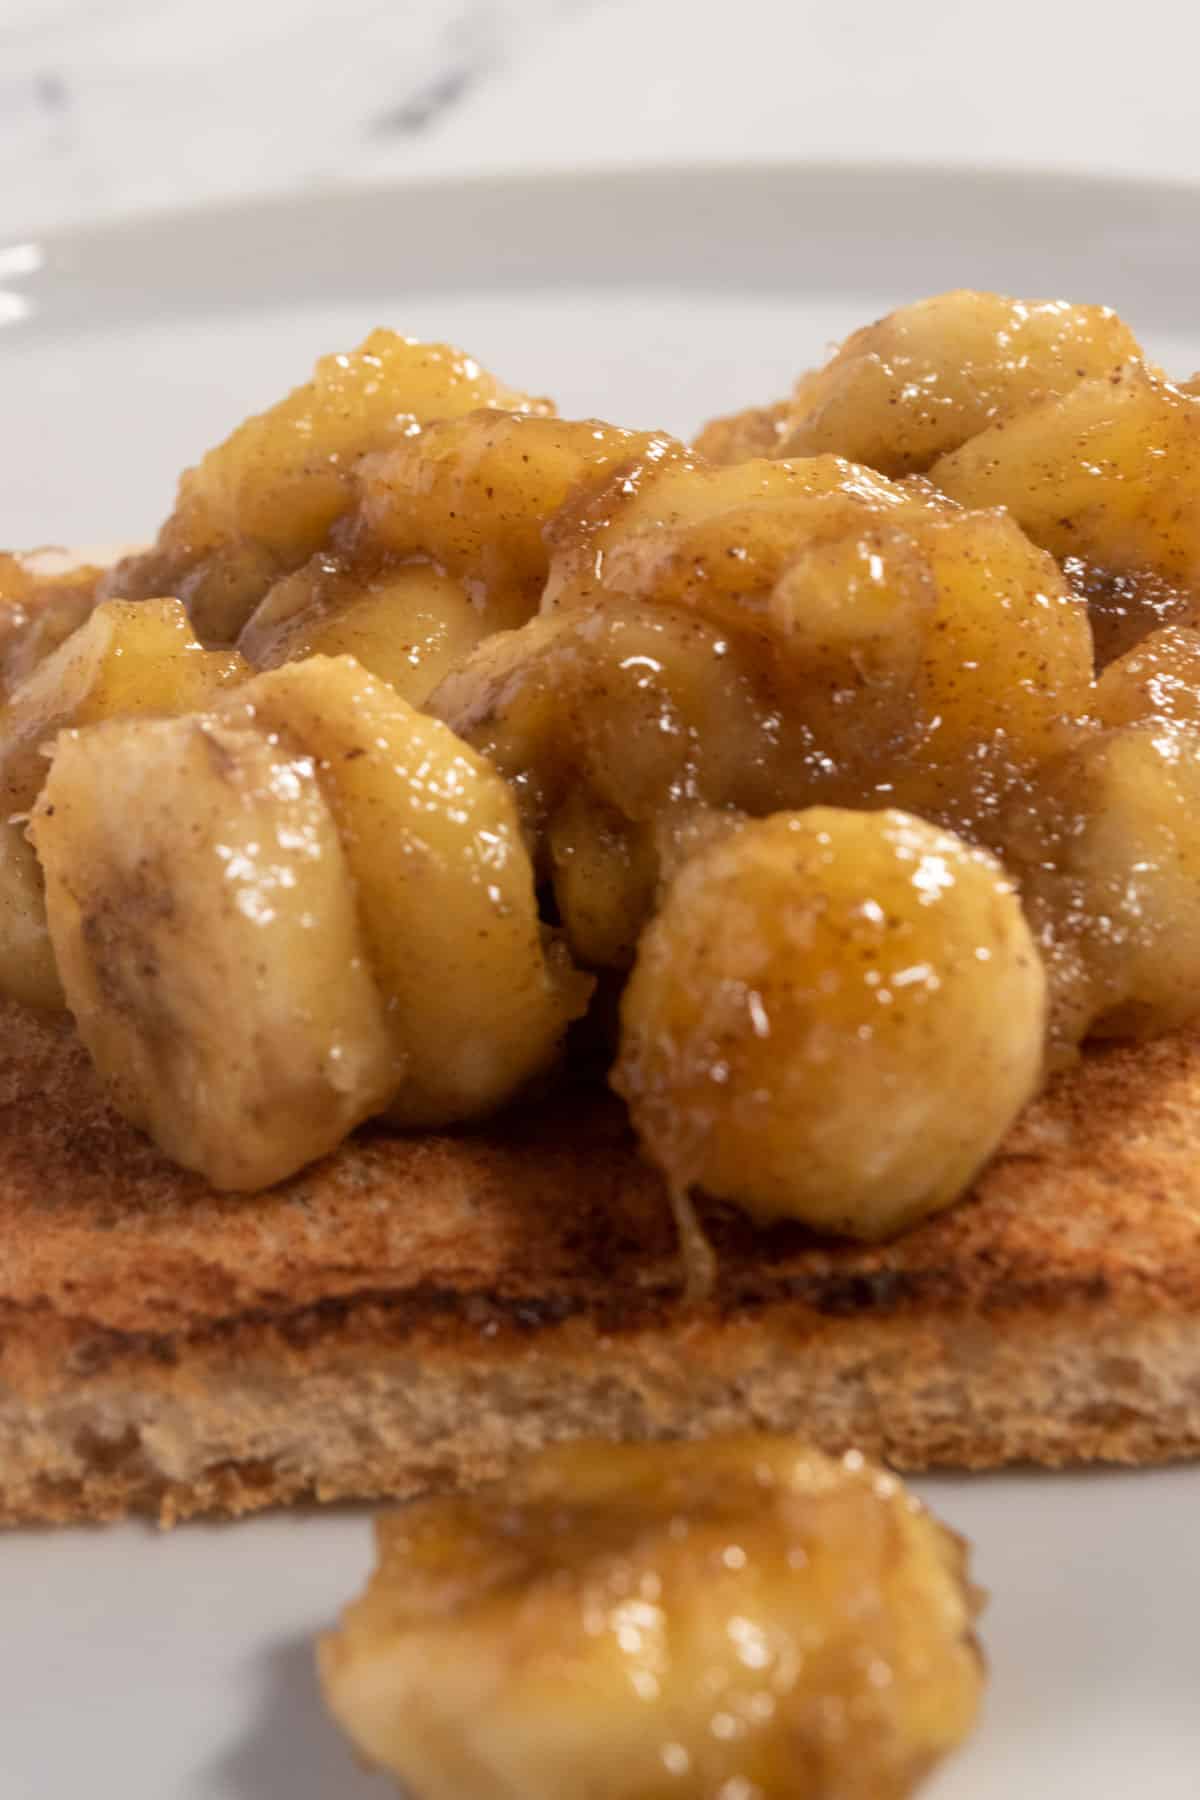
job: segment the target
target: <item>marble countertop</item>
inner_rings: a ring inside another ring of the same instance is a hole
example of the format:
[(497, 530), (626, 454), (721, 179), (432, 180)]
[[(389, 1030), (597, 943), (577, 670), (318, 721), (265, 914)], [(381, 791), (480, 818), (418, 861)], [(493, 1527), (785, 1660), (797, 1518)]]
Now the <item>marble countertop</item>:
[(1194, 101), (1200, 22), (1164, 0), (1147, 0), (1121, 29), (1106, 10), (1015, 0), (996, 10), (930, 0), (917, 10), (875, 0), (840, 7), (788, 0), (390, 0), (108, 0), (0, 0), (0, 233), (7, 235), (228, 197), (467, 170), (611, 165), (638, 161), (812, 157), (1110, 170), (1188, 178), (1200, 176)]

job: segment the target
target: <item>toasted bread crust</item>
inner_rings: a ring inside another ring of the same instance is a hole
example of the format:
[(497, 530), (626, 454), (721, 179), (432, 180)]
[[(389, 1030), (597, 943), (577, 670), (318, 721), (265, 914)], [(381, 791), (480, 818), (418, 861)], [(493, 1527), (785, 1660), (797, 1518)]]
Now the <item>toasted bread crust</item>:
[(109, 1109), (70, 1024), (0, 1004), (0, 1520), (111, 1517), (136, 1508), (171, 1518), (207, 1510), (241, 1511), (281, 1501), (400, 1495), (497, 1474), (514, 1453), (576, 1431), (655, 1436), (750, 1424), (804, 1429), (831, 1450), (853, 1443), (906, 1467), (1157, 1460), (1200, 1451), (1200, 1032), (1094, 1053), (1025, 1113), (970, 1198), (892, 1244), (871, 1247), (818, 1239), (796, 1227), (758, 1233), (729, 1208), (704, 1214), (721, 1264), (717, 1294), (702, 1308), (683, 1304), (669, 1210), (658, 1178), (638, 1159), (620, 1108), (594, 1091), (570, 1091), (477, 1132), (411, 1138), (364, 1131), (332, 1157), (263, 1195), (220, 1195), (171, 1165)]

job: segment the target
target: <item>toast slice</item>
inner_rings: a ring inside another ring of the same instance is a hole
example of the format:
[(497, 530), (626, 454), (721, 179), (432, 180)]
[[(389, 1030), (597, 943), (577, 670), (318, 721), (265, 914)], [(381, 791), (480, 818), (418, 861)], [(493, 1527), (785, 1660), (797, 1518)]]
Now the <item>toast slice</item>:
[(499, 1474), (512, 1455), (578, 1432), (629, 1438), (751, 1426), (804, 1429), (829, 1450), (855, 1444), (902, 1467), (1162, 1460), (1200, 1452), (1200, 1032), (1095, 1053), (1026, 1112), (971, 1197), (892, 1244), (872, 1247), (818, 1239), (796, 1227), (759, 1232), (726, 1208), (704, 1212), (721, 1261), (717, 1294), (700, 1308), (683, 1303), (670, 1212), (658, 1177), (638, 1159), (621, 1108), (593, 1089), (563, 1092), (480, 1131), (409, 1138), (365, 1130), (318, 1166), (260, 1196), (220, 1195), (173, 1166), (108, 1107), (71, 1025), (0, 1004), (0, 1519), (72, 1521), (151, 1511), (167, 1522), (206, 1510), (237, 1513), (283, 1501), (404, 1496)]

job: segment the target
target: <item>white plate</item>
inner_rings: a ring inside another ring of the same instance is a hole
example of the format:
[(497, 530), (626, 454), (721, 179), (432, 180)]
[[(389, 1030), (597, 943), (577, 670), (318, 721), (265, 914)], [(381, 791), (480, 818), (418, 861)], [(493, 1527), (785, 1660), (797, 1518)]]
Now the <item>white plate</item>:
[[(833, 337), (905, 300), (957, 284), (1106, 301), (1120, 308), (1172, 370), (1200, 366), (1200, 196), (1190, 188), (1045, 177), (813, 168), (650, 172), (373, 191), (162, 219), (0, 253), (0, 373), (4, 397), (0, 543), (118, 541), (147, 535), (169, 503), (174, 473), (237, 419), (301, 377), (317, 352), (350, 345), (375, 323), (458, 340), (512, 382), (554, 393), (567, 410), (687, 431), (709, 413), (772, 396)], [(390, 1791), (356, 1769), (318, 1707), (309, 1654), (310, 1639), (358, 1585), (370, 1560), (366, 1516), (347, 1511), (271, 1517), (234, 1526), (11, 1534), (0, 1540), (0, 1791), (6, 1800), (49, 1800), (83, 1791), (101, 1800), (356, 1800)], [(978, 1546), (978, 1575), (994, 1592), (984, 1631), (994, 1673), (985, 1725), (974, 1744), (929, 1790), (940, 1800), (1086, 1795), (1088, 1800), (1194, 1800), (1198, 1790), (1199, 1469), (1166, 1472), (926, 1480), (919, 1486)]]

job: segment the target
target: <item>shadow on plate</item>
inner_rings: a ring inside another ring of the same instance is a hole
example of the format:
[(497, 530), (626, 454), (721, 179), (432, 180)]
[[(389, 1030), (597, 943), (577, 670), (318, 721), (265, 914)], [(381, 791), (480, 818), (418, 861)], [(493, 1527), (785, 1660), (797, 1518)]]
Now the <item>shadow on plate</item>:
[(195, 1791), (195, 1800), (330, 1800), (398, 1800), (395, 1785), (360, 1768), (324, 1707), (316, 1677), (311, 1639), (303, 1637), (278, 1645), (254, 1661), (253, 1676), (260, 1689), (252, 1721), (243, 1737), (207, 1768)]

